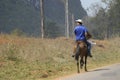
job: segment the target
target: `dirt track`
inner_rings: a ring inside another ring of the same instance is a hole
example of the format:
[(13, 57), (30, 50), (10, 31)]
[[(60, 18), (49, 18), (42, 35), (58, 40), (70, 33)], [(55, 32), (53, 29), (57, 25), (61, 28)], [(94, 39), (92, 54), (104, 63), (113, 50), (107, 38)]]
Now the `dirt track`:
[(79, 74), (75, 74), (70, 76), (65, 77), (56, 79), (57, 80), (120, 80), (120, 75), (119, 77), (120, 73), (120, 64), (115, 64), (113, 65), (104, 67), (95, 69), (88, 72)]

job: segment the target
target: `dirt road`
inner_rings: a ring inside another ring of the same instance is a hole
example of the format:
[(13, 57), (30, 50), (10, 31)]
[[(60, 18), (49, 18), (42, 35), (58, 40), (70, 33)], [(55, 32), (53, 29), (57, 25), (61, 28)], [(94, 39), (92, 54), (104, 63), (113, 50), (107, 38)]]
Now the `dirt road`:
[(59, 78), (58, 80), (120, 80), (120, 64), (115, 64), (113, 65), (104, 67), (93, 70), (90, 71), (85, 73), (75, 74), (75, 75), (63, 78)]

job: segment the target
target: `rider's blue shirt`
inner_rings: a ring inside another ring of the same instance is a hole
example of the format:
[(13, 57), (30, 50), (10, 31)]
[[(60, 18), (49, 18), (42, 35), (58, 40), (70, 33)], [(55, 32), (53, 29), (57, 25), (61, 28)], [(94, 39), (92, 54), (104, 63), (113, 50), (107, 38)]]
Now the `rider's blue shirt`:
[(74, 33), (76, 37), (76, 41), (85, 41), (86, 39), (85, 34), (87, 31), (86, 27), (83, 25), (79, 25), (75, 27), (74, 32)]

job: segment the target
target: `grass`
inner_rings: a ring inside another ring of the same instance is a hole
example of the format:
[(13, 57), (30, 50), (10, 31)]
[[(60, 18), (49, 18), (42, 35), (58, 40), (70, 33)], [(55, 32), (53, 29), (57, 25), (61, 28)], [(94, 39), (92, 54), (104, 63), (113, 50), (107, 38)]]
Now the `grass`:
[[(0, 35), (0, 76), (0, 80), (53, 80), (53, 79), (61, 76), (66, 75), (73, 73), (76, 73), (76, 64), (75, 60), (71, 57), (72, 50), (74, 43), (75, 42), (71, 39), (61, 38), (53, 39), (49, 39), (31, 38), (21, 37), (6, 35)], [(119, 56), (120, 50), (119, 51), (120, 45), (120, 38), (116, 38), (112, 40), (94, 40), (97, 44), (98, 45), (94, 46), (92, 50), (93, 58), (88, 58), (88, 70), (95, 68), (120, 62)]]

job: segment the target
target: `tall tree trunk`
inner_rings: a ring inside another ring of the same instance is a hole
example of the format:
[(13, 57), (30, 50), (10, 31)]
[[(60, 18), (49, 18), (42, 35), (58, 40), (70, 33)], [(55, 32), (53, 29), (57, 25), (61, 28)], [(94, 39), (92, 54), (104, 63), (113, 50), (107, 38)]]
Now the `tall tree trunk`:
[(44, 1), (45, 0), (40, 0), (40, 6), (41, 18), (41, 35), (43, 39), (45, 34), (43, 33), (45, 33), (44, 30), (44, 3), (43, 5)]
[(68, 0), (66, 0), (65, 3), (65, 19), (66, 23), (65, 21), (66, 25), (66, 37), (69, 38), (69, 22), (68, 15), (69, 17), (68, 10)]

